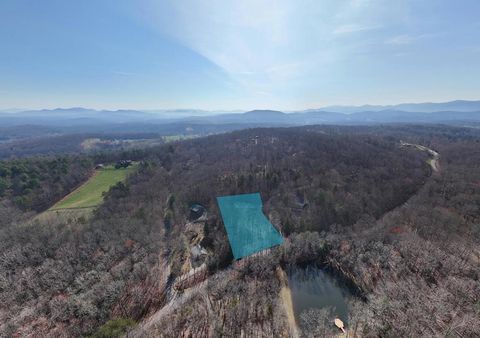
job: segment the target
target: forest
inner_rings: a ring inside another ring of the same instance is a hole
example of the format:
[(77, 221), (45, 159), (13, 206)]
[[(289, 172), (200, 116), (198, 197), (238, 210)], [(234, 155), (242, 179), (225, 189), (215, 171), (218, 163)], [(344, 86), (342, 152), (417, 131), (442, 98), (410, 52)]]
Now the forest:
[(40, 158), (24, 160), (16, 160), (0, 162), (0, 201), (8, 202), (12, 203), (20, 209), (24, 211), (43, 211), (86, 179), (91, 171), (93, 165), (91, 159), (74, 156), (62, 156), (64, 157)]
[[(290, 265), (313, 264), (329, 269), (348, 283), (358, 296), (352, 301), (349, 324), (361, 337), (480, 336), (480, 132), (472, 128), (437, 126), (390, 125), (357, 127), (317, 126), (286, 128), (255, 128), (139, 149), (107, 151), (81, 155), (70, 154), (28, 157), (0, 162), (0, 336), (106, 337), (120, 325), (129, 336), (159, 337), (254, 336), (290, 337), (292, 333), (279, 293), (284, 283), (280, 273)], [(261, 255), (234, 262), (216, 201), (216, 196), (260, 192), (264, 205), (264, 213), (285, 238), (285, 244)], [(95, 164), (113, 162), (122, 158), (140, 161), (139, 169), (123, 183), (119, 183), (106, 194), (104, 202), (89, 219), (81, 223), (64, 220), (27, 222), (34, 214), (43, 211), (86, 179)], [(299, 332), (304, 337), (333, 336), (339, 333), (324, 321), (311, 321)], [(400, 141), (425, 145), (440, 153), (440, 172), (433, 172), (428, 163), (428, 153), (400, 146)], [(199, 220), (192, 219), (189, 208), (193, 204), (203, 205), (207, 214)], [(206, 254), (197, 254), (195, 248), (202, 248)]]

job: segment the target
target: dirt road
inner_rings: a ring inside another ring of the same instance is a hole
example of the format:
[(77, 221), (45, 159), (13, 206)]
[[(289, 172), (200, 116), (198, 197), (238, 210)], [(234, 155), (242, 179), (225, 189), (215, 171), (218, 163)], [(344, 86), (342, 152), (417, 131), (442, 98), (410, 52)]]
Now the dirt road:
[(406, 143), (406, 142), (401, 141), (401, 146), (410, 147), (414, 147), (418, 149), (419, 150), (427, 152), (431, 155), (431, 159), (428, 162), (434, 172), (438, 172), (440, 171), (440, 167), (439, 162), (440, 157), (439, 153), (425, 146), (417, 144)]

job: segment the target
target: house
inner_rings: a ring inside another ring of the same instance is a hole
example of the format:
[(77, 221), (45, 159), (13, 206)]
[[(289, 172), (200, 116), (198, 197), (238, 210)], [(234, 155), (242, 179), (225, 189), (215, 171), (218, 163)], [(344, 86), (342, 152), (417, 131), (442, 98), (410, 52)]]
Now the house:
[(115, 166), (116, 169), (122, 168), (126, 168), (132, 164), (132, 161), (130, 160), (121, 160), (117, 161), (117, 162)]

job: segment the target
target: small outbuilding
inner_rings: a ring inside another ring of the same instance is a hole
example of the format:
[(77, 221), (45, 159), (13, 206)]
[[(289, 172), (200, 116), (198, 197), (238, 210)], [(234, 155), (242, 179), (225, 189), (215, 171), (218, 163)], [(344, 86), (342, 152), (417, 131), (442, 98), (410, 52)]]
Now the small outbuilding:
[(202, 205), (198, 204), (192, 204), (190, 207), (190, 220), (194, 221), (199, 219), (200, 218), (205, 214), (206, 210)]

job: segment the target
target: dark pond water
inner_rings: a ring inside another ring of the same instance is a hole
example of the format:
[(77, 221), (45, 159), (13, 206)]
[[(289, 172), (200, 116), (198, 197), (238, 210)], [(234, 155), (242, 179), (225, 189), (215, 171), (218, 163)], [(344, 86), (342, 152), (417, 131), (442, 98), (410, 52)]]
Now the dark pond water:
[(346, 325), (348, 322), (348, 301), (351, 296), (350, 291), (332, 274), (320, 268), (311, 265), (306, 267), (293, 267), (288, 270), (289, 284), (292, 294), (293, 305), (297, 323), (301, 324), (300, 316), (302, 312), (312, 308), (318, 309), (327, 308), (331, 308), (334, 316), (339, 317)]

